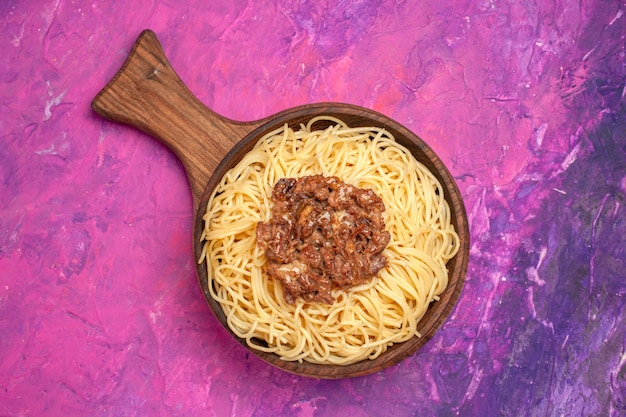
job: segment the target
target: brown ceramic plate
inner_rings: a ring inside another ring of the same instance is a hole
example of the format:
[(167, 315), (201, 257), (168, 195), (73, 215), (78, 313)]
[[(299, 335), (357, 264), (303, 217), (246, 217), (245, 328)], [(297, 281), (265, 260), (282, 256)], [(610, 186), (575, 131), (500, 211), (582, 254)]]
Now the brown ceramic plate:
[[(377, 112), (357, 106), (339, 103), (326, 103), (310, 104), (292, 108), (260, 120), (249, 122), (239, 122), (220, 116), (203, 105), (183, 83), (170, 65), (156, 36), (152, 31), (146, 30), (140, 35), (122, 68), (92, 102), (93, 109), (105, 118), (133, 126), (160, 140), (174, 152), (184, 165), (193, 195), (194, 211), (193, 247), (196, 260), (200, 256), (202, 248), (200, 237), (204, 228), (203, 217), (209, 196), (227, 170), (236, 165), (263, 135), (282, 126), (286, 123), (295, 128), (316, 116), (327, 115), (339, 118), (352, 127), (373, 126), (385, 128), (438, 178), (444, 189), (446, 199), (450, 206), (452, 222), (460, 238), (461, 246), (457, 255), (448, 263), (449, 285), (437, 302), (432, 303), (417, 327), (422, 337), (393, 345), (375, 360), (365, 360), (349, 365), (325, 365), (284, 361), (274, 354), (258, 351), (247, 346), (245, 341), (235, 336), (226, 323), (226, 319), (221, 307), (209, 294), (207, 271), (204, 263), (197, 265), (197, 276), (208, 304), (217, 318), (239, 343), (266, 362), (294, 374), (319, 378), (342, 378), (366, 375), (396, 364), (413, 353), (427, 342), (447, 318), (457, 301), (463, 286), (469, 258), (469, 234), (467, 218), (461, 195), (453, 178), (442, 162), (427, 144), (409, 130), (393, 120)], [(327, 127), (321, 123), (317, 128)]]

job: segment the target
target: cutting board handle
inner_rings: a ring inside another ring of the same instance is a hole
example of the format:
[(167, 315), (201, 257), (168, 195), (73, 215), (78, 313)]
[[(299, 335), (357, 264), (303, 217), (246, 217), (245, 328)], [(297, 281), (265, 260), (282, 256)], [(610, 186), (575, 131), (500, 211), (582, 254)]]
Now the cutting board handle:
[(174, 152), (184, 165), (193, 195), (194, 207), (198, 204), (204, 189), (213, 171), (232, 147), (262, 122), (238, 122), (224, 117), (207, 108), (186, 86), (171, 66), (155, 33), (150, 30), (143, 30), (123, 66), (105, 87), (96, 95), (91, 104), (95, 112), (112, 121), (128, 124), (158, 139)]

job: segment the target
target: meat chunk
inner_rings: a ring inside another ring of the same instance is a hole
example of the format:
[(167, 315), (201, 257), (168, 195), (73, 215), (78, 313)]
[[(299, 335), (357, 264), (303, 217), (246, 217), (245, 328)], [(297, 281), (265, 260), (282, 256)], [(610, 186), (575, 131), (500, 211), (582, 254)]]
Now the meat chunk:
[(330, 303), (334, 301), (332, 290), (345, 289), (370, 281), (386, 264), (386, 259), (382, 254), (391, 237), (385, 226), (382, 214), (385, 209), (382, 199), (371, 190), (360, 189), (343, 182), (336, 177), (327, 177), (316, 175), (297, 179), (285, 178), (278, 181), (274, 187), (272, 195), (273, 205), (271, 218), (266, 222), (260, 222), (257, 227), (257, 244), (266, 252), (266, 274), (282, 283), (286, 302), (293, 303), (299, 298), (309, 301)]

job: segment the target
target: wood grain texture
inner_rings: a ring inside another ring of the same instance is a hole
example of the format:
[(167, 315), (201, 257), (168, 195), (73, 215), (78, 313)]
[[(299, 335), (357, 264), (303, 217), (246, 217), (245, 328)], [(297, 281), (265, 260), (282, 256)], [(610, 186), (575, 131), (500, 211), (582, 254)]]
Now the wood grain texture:
[[(422, 337), (394, 345), (375, 360), (366, 360), (350, 365), (324, 365), (283, 361), (277, 355), (261, 352), (250, 348), (230, 330), (220, 305), (210, 297), (205, 264), (197, 264), (197, 277), (209, 306), (223, 326), (239, 342), (264, 361), (288, 372), (309, 377), (333, 379), (361, 376), (376, 372), (401, 361), (425, 344), (445, 321), (456, 303), (463, 287), (469, 259), (469, 230), (466, 212), (459, 190), (451, 174), (431, 148), (411, 131), (383, 114), (358, 106), (340, 103), (317, 103), (292, 108), (260, 120), (244, 123), (224, 118), (204, 106), (182, 82), (170, 65), (155, 34), (147, 30), (142, 32), (123, 67), (92, 102), (93, 109), (108, 119), (133, 126), (157, 138), (169, 147), (182, 162), (187, 172), (194, 199), (194, 255), (198, 260), (202, 249), (200, 237), (204, 228), (203, 216), (210, 195), (228, 169), (237, 164), (262, 136), (286, 123), (295, 128), (318, 115), (330, 115), (341, 119), (351, 126), (378, 126), (386, 129), (438, 178), (444, 188), (445, 196), (451, 208), (452, 222), (460, 237), (461, 247), (458, 253), (449, 263), (449, 285), (441, 295), (439, 301), (432, 304), (417, 327)], [(315, 128), (325, 128), (325, 121)]]
[[(127, 124), (139, 129), (158, 139), (171, 149), (183, 163), (191, 186), (195, 205), (211, 174), (223, 157), (240, 139), (257, 126), (259, 122), (239, 122), (227, 119), (210, 110), (195, 97), (181, 80), (170, 64), (155, 33), (149, 29), (141, 33), (123, 66), (109, 83), (99, 93), (92, 102), (92, 108), (100, 115), (110, 120)], [(211, 148), (207, 150), (206, 144), (211, 144)]]

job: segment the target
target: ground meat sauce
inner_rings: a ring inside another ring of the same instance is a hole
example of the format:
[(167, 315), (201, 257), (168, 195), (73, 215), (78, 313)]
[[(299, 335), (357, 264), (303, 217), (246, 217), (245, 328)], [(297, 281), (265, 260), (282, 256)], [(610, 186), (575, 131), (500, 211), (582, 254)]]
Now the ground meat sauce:
[(273, 202), (272, 215), (269, 221), (259, 223), (257, 227), (257, 240), (259, 247), (265, 250), (267, 274), (282, 283), (286, 301), (293, 304), (300, 296), (306, 301), (316, 301), (330, 304), (335, 300), (331, 293), (334, 289), (346, 289), (367, 282), (386, 266), (386, 259), (382, 254), (390, 239), (390, 233), (386, 230), (382, 214), (385, 209), (382, 199), (372, 191), (351, 186), (334, 177), (315, 175), (297, 179), (285, 178), (278, 181), (273, 190), (272, 198)]

